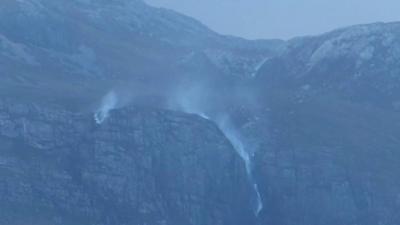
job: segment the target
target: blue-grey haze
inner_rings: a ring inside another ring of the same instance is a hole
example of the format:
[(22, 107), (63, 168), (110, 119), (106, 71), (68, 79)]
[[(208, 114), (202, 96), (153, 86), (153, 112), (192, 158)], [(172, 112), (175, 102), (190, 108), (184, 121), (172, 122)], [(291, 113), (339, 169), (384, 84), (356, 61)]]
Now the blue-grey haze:
[(146, 0), (149, 4), (173, 9), (184, 14), (194, 17), (213, 29), (221, 33), (234, 35), (252, 39), (263, 38), (281, 38), (286, 39), (297, 36), (317, 34), (331, 30), (340, 27), (357, 24), (379, 22), (386, 22), (400, 20), (400, 1), (396, 0), (338, 0), (334, 1), (330, 0), (217, 0)]

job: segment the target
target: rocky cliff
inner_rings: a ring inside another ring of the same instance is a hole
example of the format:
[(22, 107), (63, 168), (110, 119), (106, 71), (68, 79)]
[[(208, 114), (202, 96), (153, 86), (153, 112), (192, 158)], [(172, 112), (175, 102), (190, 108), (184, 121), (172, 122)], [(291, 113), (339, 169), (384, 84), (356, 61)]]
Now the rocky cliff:
[(400, 186), (398, 173), (400, 156), (399, 147), (400, 118), (397, 111), (396, 103), (400, 93), (397, 60), (398, 39), (399, 23), (378, 23), (344, 28), (318, 36), (298, 38), (289, 41), (285, 51), (265, 63), (258, 73), (256, 85), (264, 97), (262, 116), (255, 126), (264, 132), (255, 133), (264, 143), (256, 156), (258, 176), (264, 198), (265, 208), (262, 224), (280, 224), (284, 225), (305, 224), (349, 225), (400, 224), (400, 218), (397, 213), (400, 208), (399, 193)]
[[(399, 23), (360, 25), (336, 30), (322, 35), (296, 38), (285, 42), (277, 40), (253, 41), (219, 35), (193, 19), (168, 10), (151, 7), (138, 0), (62, 0), (4, 0), (0, 8), (0, 168), (0, 224), (55, 224), (200, 225), (400, 225), (399, 169), (400, 97), (399, 79), (400, 29)], [(92, 114), (100, 98), (112, 89), (121, 98), (118, 106), (103, 123), (97, 124)], [(253, 215), (255, 189), (262, 207), (257, 218)], [(224, 129), (221, 117), (230, 122), (225, 134), (215, 124)], [(176, 112), (197, 113), (198, 116)]]
[(30, 104), (20, 104), (9, 101), (1, 101), (0, 106), (0, 224), (72, 224), (124, 224), (131, 225), (158, 224), (166, 225), (251, 224), (254, 217), (249, 197), (252, 191), (248, 184), (244, 164), (229, 142), (214, 124), (197, 116), (167, 111), (129, 107), (112, 111), (109, 118), (100, 125), (95, 122), (92, 114), (76, 114), (53, 107)]

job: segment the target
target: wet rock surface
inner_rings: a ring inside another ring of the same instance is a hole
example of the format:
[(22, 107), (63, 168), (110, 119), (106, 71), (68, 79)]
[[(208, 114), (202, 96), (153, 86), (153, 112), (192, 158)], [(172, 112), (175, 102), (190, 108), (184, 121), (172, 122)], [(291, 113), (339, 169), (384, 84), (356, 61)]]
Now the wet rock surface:
[(19, 104), (4, 100), (0, 105), (0, 224), (130, 224), (135, 225), (144, 224), (183, 225), (194, 224), (198, 225), (215, 224), (251, 224), (254, 217), (248, 197), (252, 191), (248, 184), (243, 162), (228, 141), (214, 124), (197, 116), (167, 111), (129, 107), (112, 111), (110, 116), (101, 126), (95, 123), (92, 114), (78, 114), (54, 108), (48, 108), (30, 104)]

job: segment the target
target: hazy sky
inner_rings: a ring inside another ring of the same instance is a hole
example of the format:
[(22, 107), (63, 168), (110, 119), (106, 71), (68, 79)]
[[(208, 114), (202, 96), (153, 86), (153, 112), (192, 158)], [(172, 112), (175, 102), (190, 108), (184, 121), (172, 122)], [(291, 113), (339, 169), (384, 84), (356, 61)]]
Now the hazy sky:
[(214, 30), (224, 34), (230, 34), (252, 39), (259, 38), (282, 38), (286, 39), (296, 36), (322, 33), (336, 28), (354, 24), (378, 22), (379, 21), (400, 21), (400, 0), (144, 0), (155, 6), (161, 6), (172, 9), (193, 17), (199, 20)]

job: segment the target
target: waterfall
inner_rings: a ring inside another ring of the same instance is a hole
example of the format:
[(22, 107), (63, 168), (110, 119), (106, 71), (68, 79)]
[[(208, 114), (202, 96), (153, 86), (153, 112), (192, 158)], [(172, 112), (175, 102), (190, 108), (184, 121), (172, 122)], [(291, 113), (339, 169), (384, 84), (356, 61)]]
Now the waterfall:
[(246, 171), (249, 181), (251, 184), (255, 193), (256, 197), (256, 203), (254, 208), (254, 212), (257, 217), (263, 208), (263, 205), (257, 182), (255, 180), (253, 175), (253, 171), (250, 153), (247, 151), (238, 131), (235, 129), (233, 127), (227, 120), (220, 120), (217, 124), (228, 140), (229, 140), (236, 151), (245, 163)]
[(114, 91), (110, 91), (107, 95), (103, 97), (102, 102), (100, 106), (97, 110), (94, 115), (94, 118), (97, 124), (101, 124), (108, 118), (109, 114), (109, 112), (115, 108), (117, 106), (118, 100), (117, 96)]

